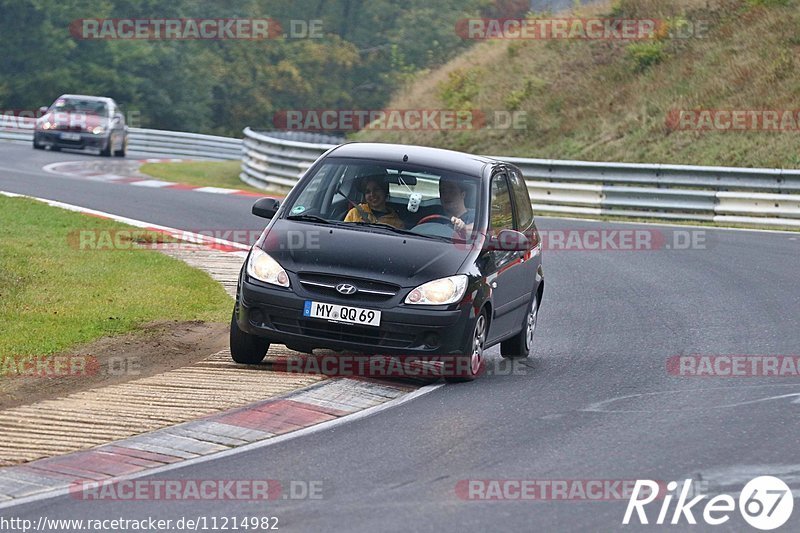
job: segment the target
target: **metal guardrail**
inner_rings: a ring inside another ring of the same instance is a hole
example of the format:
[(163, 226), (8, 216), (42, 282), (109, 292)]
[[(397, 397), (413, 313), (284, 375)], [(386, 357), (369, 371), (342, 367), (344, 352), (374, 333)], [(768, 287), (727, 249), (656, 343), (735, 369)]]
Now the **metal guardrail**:
[(310, 166), (326, 151), (340, 144), (344, 140), (324, 135), (294, 132), (289, 133), (279, 132), (266, 134), (257, 132), (248, 127), (244, 131), (244, 148), (242, 156), (242, 171), (239, 178), (245, 182), (256, 187), (267, 188), (277, 187), (282, 188), (293, 187)]
[[(517, 165), (524, 174), (537, 213), (547, 214), (598, 215), (739, 223), (769, 226), (800, 226), (800, 170), (796, 170), (568, 161), (491, 156)], [(258, 132), (245, 127), (243, 140), (209, 135), (148, 129), (129, 128), (129, 150), (147, 155), (221, 160), (242, 159), (240, 179), (254, 186), (267, 189), (292, 187), (320, 155), (343, 141), (332, 136), (294, 132)], [(0, 139), (28, 143), (32, 141), (33, 119), (0, 117)]]
[[(226, 160), (236, 160), (242, 157), (242, 140), (232, 138), (192, 133), (138, 128), (129, 128), (128, 151), (151, 156), (184, 157), (199, 159)], [(32, 144), (34, 119), (4, 116), (0, 116), (0, 140), (5, 140)]]
[[(597, 215), (749, 224), (769, 226), (800, 226), (800, 170), (762, 169), (569, 161), (490, 156), (496, 159), (511, 162), (521, 169), (526, 180), (536, 212), (544, 214)], [(318, 157), (336, 145), (330, 142), (290, 140), (279, 138), (273, 133), (258, 133), (246, 127), (241, 179), (252, 185), (264, 188), (293, 186)]]

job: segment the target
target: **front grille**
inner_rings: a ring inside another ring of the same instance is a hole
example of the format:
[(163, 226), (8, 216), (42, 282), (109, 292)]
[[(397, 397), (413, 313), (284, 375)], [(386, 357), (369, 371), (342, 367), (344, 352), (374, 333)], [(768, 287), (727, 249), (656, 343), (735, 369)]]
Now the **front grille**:
[(414, 345), (414, 335), (386, 331), (379, 328), (326, 322), (321, 320), (310, 319), (306, 320), (297, 320), (271, 314), (270, 320), (274, 328), (280, 332), (301, 335), (316, 338), (340, 341), (359, 343), (388, 348), (408, 348)]
[(61, 124), (57, 124), (52, 128), (56, 131), (61, 132), (71, 132), (82, 133), (84, 130), (82, 126), (80, 125)]
[(385, 301), (394, 297), (401, 288), (397, 285), (371, 280), (316, 273), (302, 273), (298, 275), (303, 288), (311, 293), (327, 296), (344, 296), (335, 289), (341, 283), (353, 285), (359, 291), (351, 296), (353, 300), (369, 302)]

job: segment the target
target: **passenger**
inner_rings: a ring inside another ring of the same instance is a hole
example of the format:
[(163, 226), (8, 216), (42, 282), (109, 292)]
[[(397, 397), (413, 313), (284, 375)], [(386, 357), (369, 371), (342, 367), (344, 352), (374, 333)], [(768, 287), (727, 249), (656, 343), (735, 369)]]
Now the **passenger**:
[(472, 231), (475, 220), (475, 210), (467, 208), (465, 204), (466, 192), (465, 184), (460, 181), (446, 178), (442, 178), (439, 182), (439, 194), (444, 215), (451, 218), (449, 219), (458, 233), (466, 234)]
[(405, 225), (396, 211), (386, 204), (389, 193), (389, 187), (388, 176), (379, 176), (364, 177), (360, 185), (366, 202), (356, 206), (347, 213), (344, 222), (383, 223), (397, 228), (404, 229)]

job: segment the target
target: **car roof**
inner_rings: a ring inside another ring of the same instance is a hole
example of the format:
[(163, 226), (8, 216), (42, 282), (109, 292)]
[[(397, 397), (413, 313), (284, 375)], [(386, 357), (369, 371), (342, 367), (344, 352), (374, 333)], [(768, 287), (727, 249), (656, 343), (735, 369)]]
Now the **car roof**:
[(343, 157), (380, 160), (390, 162), (407, 162), (412, 164), (455, 171), (466, 175), (481, 176), (486, 165), (500, 164), (500, 161), (483, 156), (474, 155), (455, 151), (422, 146), (380, 143), (366, 143), (354, 142), (339, 146), (328, 155), (332, 157)]
[(84, 95), (69, 94), (65, 94), (60, 96), (55, 100), (62, 99), (78, 99), (99, 101), (108, 102), (115, 102), (112, 98), (107, 97)]

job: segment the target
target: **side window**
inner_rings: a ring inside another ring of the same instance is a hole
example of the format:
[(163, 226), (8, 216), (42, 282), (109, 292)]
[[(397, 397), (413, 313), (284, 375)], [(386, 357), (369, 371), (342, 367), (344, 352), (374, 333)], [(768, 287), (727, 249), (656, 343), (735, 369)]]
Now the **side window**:
[(490, 229), (496, 233), (503, 229), (513, 229), (513, 215), (511, 198), (506, 174), (499, 174), (492, 178), (491, 197)]
[(526, 183), (521, 173), (516, 170), (512, 170), (509, 174), (509, 178), (511, 183), (514, 197), (517, 217), (517, 229), (523, 232), (529, 228), (533, 221), (533, 215), (530, 198)]

